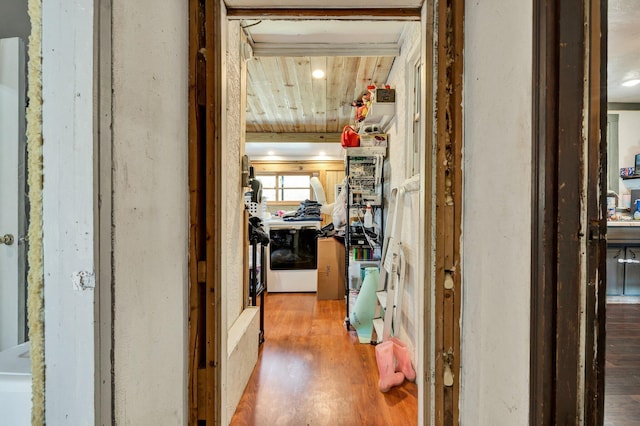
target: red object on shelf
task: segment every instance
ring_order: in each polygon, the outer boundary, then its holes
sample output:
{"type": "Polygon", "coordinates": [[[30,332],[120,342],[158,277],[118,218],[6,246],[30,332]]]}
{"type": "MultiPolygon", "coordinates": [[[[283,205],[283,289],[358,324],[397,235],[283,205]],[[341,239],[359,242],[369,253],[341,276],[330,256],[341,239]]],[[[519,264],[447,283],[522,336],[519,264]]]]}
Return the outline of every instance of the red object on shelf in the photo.
{"type": "Polygon", "coordinates": [[[346,148],[353,147],[360,147],[360,138],[358,134],[352,126],[348,125],[343,128],[343,131],[341,137],[341,143],[342,147],[346,148]]]}

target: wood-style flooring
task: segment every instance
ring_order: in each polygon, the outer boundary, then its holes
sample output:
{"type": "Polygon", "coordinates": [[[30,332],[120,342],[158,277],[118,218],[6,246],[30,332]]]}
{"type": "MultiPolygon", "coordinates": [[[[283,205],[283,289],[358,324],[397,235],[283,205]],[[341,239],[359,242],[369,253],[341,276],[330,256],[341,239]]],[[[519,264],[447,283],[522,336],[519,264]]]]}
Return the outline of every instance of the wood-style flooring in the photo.
{"type": "Polygon", "coordinates": [[[605,383],[605,426],[613,426],[640,425],[640,304],[607,304],[605,383]]]}
{"type": "Polygon", "coordinates": [[[417,425],[417,385],[408,381],[384,394],[378,390],[378,373],[375,356],[375,347],[369,344],[360,344],[354,331],[349,332],[344,328],[345,304],[340,300],[317,300],[315,294],[296,294],[272,293],[265,296],[265,340],[260,349],[258,363],[251,377],[230,425],[296,425],[417,425]]]}

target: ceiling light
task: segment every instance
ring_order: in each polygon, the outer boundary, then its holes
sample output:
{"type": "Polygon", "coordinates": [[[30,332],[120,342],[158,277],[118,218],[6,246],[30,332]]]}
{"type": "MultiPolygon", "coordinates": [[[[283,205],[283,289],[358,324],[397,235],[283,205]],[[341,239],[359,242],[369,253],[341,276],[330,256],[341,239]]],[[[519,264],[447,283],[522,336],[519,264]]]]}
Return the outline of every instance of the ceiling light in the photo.
{"type": "Polygon", "coordinates": [[[268,151],[268,153],[266,153],[270,156],[273,156],[275,154],[274,151],[268,151]]]}
{"type": "Polygon", "coordinates": [[[325,156],[326,154],[326,152],[324,151],[320,151],[319,154],[319,156],[325,156]]]}
{"type": "Polygon", "coordinates": [[[324,71],[320,69],[317,69],[312,72],[312,74],[313,78],[320,79],[324,77],[325,76],[325,72],[324,71]]]}
{"type": "Polygon", "coordinates": [[[637,85],[640,84],[640,79],[630,79],[632,80],[628,80],[622,83],[623,86],[628,87],[632,87],[637,85]]]}

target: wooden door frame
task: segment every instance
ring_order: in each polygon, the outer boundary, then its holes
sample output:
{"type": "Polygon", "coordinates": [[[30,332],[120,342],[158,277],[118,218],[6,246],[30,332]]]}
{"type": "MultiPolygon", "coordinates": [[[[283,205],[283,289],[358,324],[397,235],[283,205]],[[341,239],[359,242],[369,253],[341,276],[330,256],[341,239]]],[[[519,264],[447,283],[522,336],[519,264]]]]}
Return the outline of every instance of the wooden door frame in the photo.
{"type": "Polygon", "coordinates": [[[460,322],[462,295],[462,249],[461,244],[462,222],[462,187],[463,181],[462,160],[463,138],[463,72],[464,32],[464,0],[441,0],[435,2],[435,9],[438,41],[437,46],[437,85],[435,98],[436,106],[436,118],[435,209],[435,241],[434,320],[435,347],[431,349],[434,360],[434,424],[451,426],[460,424],[459,402],[460,392],[461,329],[460,322]]]}
{"type": "Polygon", "coordinates": [[[565,424],[579,422],[589,425],[602,425],[604,406],[604,381],[606,254],[605,186],[600,183],[606,181],[606,80],[607,0],[570,0],[559,2],[547,0],[534,0],[533,117],[532,229],[530,419],[531,425],[565,424]]]}
{"type": "MultiPolygon", "coordinates": [[[[425,119],[425,171],[434,175],[424,177],[425,188],[431,188],[432,177],[436,182],[436,201],[425,189],[425,242],[430,242],[432,233],[437,234],[435,256],[425,248],[425,301],[430,301],[433,293],[435,310],[433,319],[429,313],[431,305],[425,305],[423,330],[436,333],[435,347],[431,347],[429,338],[424,339],[424,365],[422,381],[425,390],[422,402],[427,411],[424,415],[427,424],[431,419],[431,389],[433,389],[435,424],[459,424],[460,347],[461,263],[460,243],[462,211],[462,69],[464,0],[431,0],[432,14],[422,24],[437,28],[437,38],[428,42],[422,55],[430,65],[435,55],[438,59],[434,122],[425,119]],[[453,287],[432,286],[432,266],[435,282],[454,282],[453,287]],[[445,384],[444,376],[450,372],[454,379],[453,384],[445,384]],[[433,133],[433,125],[437,128],[435,140],[426,137],[433,133]],[[431,358],[434,362],[435,376],[431,379],[431,358]]],[[[219,1],[189,0],[189,178],[190,195],[189,292],[189,369],[188,388],[189,424],[212,424],[221,422],[221,328],[221,257],[220,220],[222,216],[221,181],[222,159],[221,155],[222,111],[221,90],[223,72],[220,59],[224,51],[221,19],[223,7],[219,1]]],[[[422,9],[229,9],[225,10],[227,18],[312,19],[369,19],[408,20],[423,19],[422,9]]],[[[426,91],[427,102],[432,102],[434,93],[426,91]]]]}
{"type": "Polygon", "coordinates": [[[224,52],[221,19],[223,8],[221,1],[189,0],[189,187],[190,191],[189,274],[189,342],[188,373],[188,420],[190,425],[212,425],[221,423],[221,368],[222,362],[221,339],[221,303],[222,259],[221,220],[223,213],[221,182],[223,121],[222,98],[223,77],[222,60],[224,52]]]}

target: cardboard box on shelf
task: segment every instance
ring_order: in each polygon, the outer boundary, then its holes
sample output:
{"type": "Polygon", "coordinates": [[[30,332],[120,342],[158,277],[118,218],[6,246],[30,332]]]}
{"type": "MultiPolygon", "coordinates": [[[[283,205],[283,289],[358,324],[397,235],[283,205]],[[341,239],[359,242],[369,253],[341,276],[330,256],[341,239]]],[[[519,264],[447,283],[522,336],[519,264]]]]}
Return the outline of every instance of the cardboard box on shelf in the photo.
{"type": "Polygon", "coordinates": [[[328,300],[343,299],[345,295],[345,250],[344,243],[334,238],[322,238],[318,240],[318,283],[317,298],[320,300],[328,300]]]}
{"type": "Polygon", "coordinates": [[[360,147],[387,147],[387,134],[381,133],[376,134],[364,134],[360,135],[360,147]]]}

